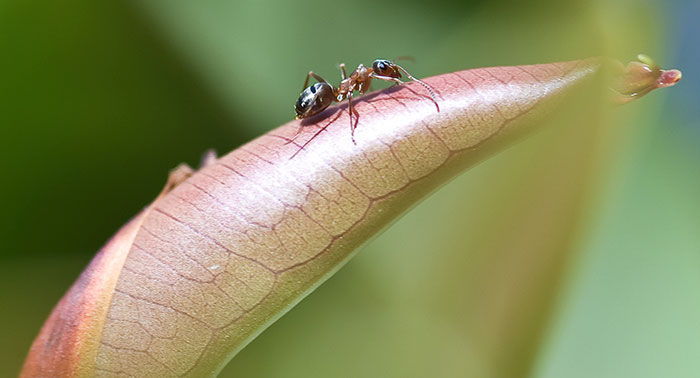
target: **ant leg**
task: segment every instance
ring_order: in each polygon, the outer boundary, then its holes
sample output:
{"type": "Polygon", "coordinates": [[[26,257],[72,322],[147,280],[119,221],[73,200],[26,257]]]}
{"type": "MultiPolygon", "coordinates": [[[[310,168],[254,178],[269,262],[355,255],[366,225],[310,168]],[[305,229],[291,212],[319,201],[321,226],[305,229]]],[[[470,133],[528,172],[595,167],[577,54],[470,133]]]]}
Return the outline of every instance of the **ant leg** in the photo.
{"type": "Polygon", "coordinates": [[[347,78],[346,70],[345,68],[345,64],[340,62],[339,67],[341,71],[341,79],[344,80],[347,78]]]}
{"type": "Polygon", "coordinates": [[[351,137],[352,141],[355,145],[357,144],[354,137],[354,132],[358,122],[359,122],[359,114],[355,112],[355,111],[352,105],[352,92],[349,92],[348,96],[347,97],[349,105],[350,124],[351,132],[351,137]],[[356,116],[355,118],[356,120],[354,124],[353,122],[353,114],[354,112],[356,116]]]}
{"type": "Polygon", "coordinates": [[[398,85],[405,83],[404,82],[397,78],[372,74],[372,77],[378,79],[386,81],[392,81],[396,83],[398,85]]]}
{"type": "Polygon", "coordinates": [[[327,83],[327,81],[312,71],[309,71],[306,77],[302,90],[302,93],[308,86],[308,84],[310,77],[313,77],[319,82],[327,83]]]}

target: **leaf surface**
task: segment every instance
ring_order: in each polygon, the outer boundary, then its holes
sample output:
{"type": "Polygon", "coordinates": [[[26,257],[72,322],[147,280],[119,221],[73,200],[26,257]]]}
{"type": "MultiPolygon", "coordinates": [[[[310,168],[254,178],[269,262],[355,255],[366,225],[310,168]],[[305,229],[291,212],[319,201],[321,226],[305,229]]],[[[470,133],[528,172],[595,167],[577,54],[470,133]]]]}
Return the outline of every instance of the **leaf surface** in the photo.
{"type": "MultiPolygon", "coordinates": [[[[158,199],[117,233],[97,256],[53,312],[32,347],[21,376],[59,375],[64,376],[213,376],[247,343],[339,268],[357,248],[426,195],[458,173],[537,129],[546,114],[573,96],[574,89],[596,77],[602,64],[599,59],[527,66],[484,68],[441,75],[424,80],[439,94],[435,104],[421,85],[409,84],[371,94],[353,101],[360,116],[352,143],[347,104],[336,106],[309,120],[292,121],[212,162],[185,180],[174,178],[158,199]]],[[[619,91],[618,95],[646,94],[636,86],[634,91],[619,91]]]]}

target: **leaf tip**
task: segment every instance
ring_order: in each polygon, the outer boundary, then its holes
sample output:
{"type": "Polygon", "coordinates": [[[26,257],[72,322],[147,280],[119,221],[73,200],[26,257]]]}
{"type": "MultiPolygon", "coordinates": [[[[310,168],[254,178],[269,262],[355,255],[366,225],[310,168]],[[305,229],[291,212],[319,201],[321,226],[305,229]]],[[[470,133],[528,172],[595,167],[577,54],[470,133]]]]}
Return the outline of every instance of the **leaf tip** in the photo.
{"type": "Polygon", "coordinates": [[[637,56],[638,61],[632,61],[624,68],[621,63],[617,62],[617,69],[616,76],[611,87],[614,93],[614,101],[619,104],[627,103],[637,99],[658,88],[664,88],[673,86],[682,78],[682,74],[680,70],[676,69],[665,70],[655,63],[653,59],[643,53],[637,56]]]}

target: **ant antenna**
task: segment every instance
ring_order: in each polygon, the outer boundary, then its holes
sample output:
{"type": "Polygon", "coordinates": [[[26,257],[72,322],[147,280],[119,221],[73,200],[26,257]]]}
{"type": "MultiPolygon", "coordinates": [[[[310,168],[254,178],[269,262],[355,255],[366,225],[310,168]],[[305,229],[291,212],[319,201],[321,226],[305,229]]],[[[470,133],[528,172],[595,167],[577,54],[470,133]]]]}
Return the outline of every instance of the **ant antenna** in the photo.
{"type": "Polygon", "coordinates": [[[430,94],[434,102],[437,104],[436,94],[430,86],[422,81],[414,77],[407,71],[402,67],[396,64],[395,64],[402,72],[406,74],[408,78],[416,82],[417,82],[425,88],[430,94]]]}
{"type": "Polygon", "coordinates": [[[413,63],[415,63],[415,59],[414,57],[409,55],[404,55],[406,56],[400,56],[395,58],[394,61],[405,60],[409,61],[413,63]]]}

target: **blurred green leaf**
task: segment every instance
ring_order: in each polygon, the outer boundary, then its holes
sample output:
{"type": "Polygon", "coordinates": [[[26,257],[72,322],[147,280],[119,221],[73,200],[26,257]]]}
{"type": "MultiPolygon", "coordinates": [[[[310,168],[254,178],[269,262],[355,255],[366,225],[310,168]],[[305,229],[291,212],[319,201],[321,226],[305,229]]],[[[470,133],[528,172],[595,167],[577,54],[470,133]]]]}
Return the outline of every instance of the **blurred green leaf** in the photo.
{"type": "MultiPolygon", "coordinates": [[[[538,356],[536,376],[650,376],[671,365],[680,376],[698,370],[690,356],[699,349],[689,330],[695,329],[696,255],[700,243],[695,239],[698,167],[697,118],[683,119],[696,111],[697,75],[697,33],[685,26],[699,8],[692,1],[498,2],[419,1],[339,4],[317,1],[282,3],[165,1],[104,4],[81,1],[59,3],[10,1],[0,2],[0,45],[3,49],[0,86],[0,159],[6,180],[0,189],[4,202],[0,228],[3,299],[8,308],[27,308],[26,314],[5,310],[0,317],[7,330],[0,346],[5,363],[0,364],[0,376],[14,376],[44,316],[86,261],[118,225],[147,203],[163,181],[165,172],[183,159],[195,164],[202,150],[213,146],[223,152],[289,118],[305,72],[312,68],[331,81],[337,80],[336,63],[363,64],[377,57],[415,56],[407,68],[419,77],[473,66],[542,62],[600,54],[628,58],[645,51],[665,64],[681,52],[686,58],[686,79],[675,91],[675,108],[656,95],[622,111],[625,115],[600,132],[605,143],[595,143],[597,160],[586,197],[595,198],[579,205],[593,224],[606,223],[569,244],[584,255],[570,262],[573,280],[551,317],[544,315],[546,352],[538,356]],[[610,317],[605,316],[618,298],[631,298],[610,317]],[[628,181],[603,185],[611,172],[628,181]],[[646,281],[657,289],[634,285],[646,281]]],[[[454,300],[418,290],[410,275],[423,265],[422,282],[455,282],[451,289],[475,286],[476,273],[460,271],[463,256],[471,256],[479,227],[458,216],[446,227],[433,219],[446,219],[457,207],[477,216],[493,213],[492,205],[473,191],[494,192],[501,182],[490,178],[517,174],[524,163],[514,156],[512,165],[499,162],[516,152],[509,152],[453,182],[372,243],[357,259],[244,350],[224,373],[244,371],[259,376],[321,376],[356,369],[366,375],[454,367],[442,376],[482,375],[490,369],[480,347],[463,336],[472,307],[455,308],[454,300]],[[417,303],[436,305],[430,317],[420,314],[405,320],[396,314],[417,303]],[[424,250],[438,251],[442,265],[426,263],[424,250]],[[264,363],[272,352],[284,358],[274,364],[264,363]],[[446,319],[439,330],[433,319],[446,319]],[[406,257],[396,266],[397,253],[406,257]],[[447,351],[437,351],[443,341],[447,351]]],[[[475,257],[463,264],[474,270],[483,270],[489,259],[475,257]]],[[[504,200],[518,195],[521,185],[500,192],[504,200]]],[[[504,319],[511,310],[504,307],[493,315],[504,319]]],[[[518,147],[535,146],[540,137],[518,147]]]]}

